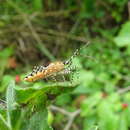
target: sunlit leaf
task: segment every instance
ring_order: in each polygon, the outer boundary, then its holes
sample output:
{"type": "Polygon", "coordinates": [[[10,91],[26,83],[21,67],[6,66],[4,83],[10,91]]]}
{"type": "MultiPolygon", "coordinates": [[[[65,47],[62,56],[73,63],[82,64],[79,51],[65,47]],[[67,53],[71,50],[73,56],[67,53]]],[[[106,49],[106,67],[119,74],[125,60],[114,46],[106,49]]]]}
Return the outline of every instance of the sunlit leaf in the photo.
{"type": "Polygon", "coordinates": [[[127,23],[123,24],[121,29],[117,37],[114,38],[114,40],[117,46],[122,47],[126,46],[130,46],[130,28],[129,30],[130,26],[130,22],[125,22],[127,23]]]}
{"type": "Polygon", "coordinates": [[[119,116],[115,114],[112,108],[112,104],[108,103],[107,101],[103,101],[98,107],[98,111],[99,121],[100,130],[117,130],[119,124],[118,120],[119,122],[119,116]]]}

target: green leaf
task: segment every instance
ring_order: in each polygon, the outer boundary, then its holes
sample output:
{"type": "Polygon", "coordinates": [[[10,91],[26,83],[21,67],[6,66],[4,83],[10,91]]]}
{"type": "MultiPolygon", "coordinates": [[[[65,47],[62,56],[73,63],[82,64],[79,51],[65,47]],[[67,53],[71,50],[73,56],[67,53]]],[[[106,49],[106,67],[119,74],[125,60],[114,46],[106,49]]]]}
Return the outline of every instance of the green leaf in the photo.
{"type": "Polygon", "coordinates": [[[10,82],[13,78],[12,76],[8,75],[4,75],[1,82],[0,92],[3,92],[6,88],[10,82]]]}
{"type": "Polygon", "coordinates": [[[96,125],[96,117],[94,116],[90,117],[86,117],[84,120],[83,125],[83,130],[96,130],[97,125],[96,127],[95,123],[96,125]]]}
{"type": "Polygon", "coordinates": [[[17,86],[15,88],[16,97],[16,101],[19,103],[26,103],[30,100],[34,98],[36,98],[41,95],[45,96],[45,94],[52,94],[59,95],[63,93],[72,92],[72,90],[76,87],[72,87],[76,85],[75,84],[71,84],[67,82],[65,83],[61,83],[47,84],[42,84],[32,86],[34,87],[21,88],[17,86]]]}
{"type": "Polygon", "coordinates": [[[11,56],[13,53],[13,49],[11,46],[9,49],[9,47],[5,49],[4,48],[1,52],[0,50],[0,59],[1,63],[0,68],[0,77],[1,79],[4,72],[4,70],[5,70],[7,66],[7,62],[10,55],[11,56]]]}
{"type": "Polygon", "coordinates": [[[16,109],[12,111],[11,112],[11,122],[13,129],[14,130],[21,130],[20,127],[22,126],[23,120],[26,120],[25,117],[22,119],[22,114],[23,116],[21,109],[16,109]]]}
{"type": "Polygon", "coordinates": [[[80,84],[76,89],[75,89],[73,93],[86,93],[91,92],[91,88],[88,87],[91,86],[91,85],[94,81],[95,80],[95,76],[93,72],[92,71],[88,71],[82,70],[80,71],[79,72],[78,80],[80,84]]]}
{"type": "Polygon", "coordinates": [[[122,47],[126,46],[130,46],[130,22],[129,21],[127,22],[124,24],[123,24],[121,29],[117,37],[114,38],[114,40],[117,46],[122,47]]]}
{"type": "Polygon", "coordinates": [[[124,112],[127,123],[127,124],[130,128],[130,122],[129,124],[130,120],[130,116],[129,115],[130,111],[130,107],[128,107],[124,112]]]}
{"type": "Polygon", "coordinates": [[[31,118],[29,122],[28,129],[29,130],[53,130],[48,124],[48,112],[44,107],[43,109],[45,110],[38,112],[36,112],[31,118]]]}
{"type": "Polygon", "coordinates": [[[62,106],[67,104],[68,103],[72,101],[70,100],[72,100],[70,95],[65,93],[66,94],[62,94],[56,98],[56,103],[58,106],[62,106]]]}
{"type": "Polygon", "coordinates": [[[127,122],[125,113],[121,113],[120,122],[119,121],[119,126],[118,130],[128,130],[127,122]]]}
{"type": "Polygon", "coordinates": [[[0,52],[0,58],[7,58],[12,55],[14,51],[12,47],[9,48],[9,47],[5,49],[0,52]]]}
{"type": "Polygon", "coordinates": [[[112,103],[116,103],[120,101],[120,95],[117,93],[111,93],[108,98],[108,101],[112,103]]]}
{"type": "Polygon", "coordinates": [[[79,72],[79,81],[85,85],[86,85],[86,86],[91,84],[93,81],[95,77],[94,73],[91,71],[87,71],[83,70],[79,72]]]}
{"type": "Polygon", "coordinates": [[[112,107],[113,109],[112,104],[108,103],[105,99],[105,101],[101,102],[101,104],[99,105],[97,110],[99,118],[99,122],[100,130],[117,130],[119,123],[119,117],[114,113],[112,107]]]}
{"type": "Polygon", "coordinates": [[[101,98],[101,93],[98,92],[96,93],[90,97],[84,100],[82,104],[81,105],[82,112],[81,113],[82,116],[87,116],[91,115],[95,113],[96,109],[95,109],[99,102],[100,102],[101,98]]]}

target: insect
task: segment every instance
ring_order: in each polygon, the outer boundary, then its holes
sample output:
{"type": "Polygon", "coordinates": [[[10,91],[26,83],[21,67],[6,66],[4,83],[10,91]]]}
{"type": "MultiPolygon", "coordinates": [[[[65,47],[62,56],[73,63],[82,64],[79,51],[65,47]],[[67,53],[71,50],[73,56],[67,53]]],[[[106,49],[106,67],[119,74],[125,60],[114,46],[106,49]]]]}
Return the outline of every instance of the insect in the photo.
{"type": "Polygon", "coordinates": [[[76,49],[76,50],[72,56],[66,61],[62,62],[63,61],[57,61],[50,63],[47,67],[41,66],[35,66],[32,72],[25,77],[24,80],[30,82],[36,81],[40,79],[46,79],[47,77],[59,75],[66,74],[68,74],[75,70],[75,68],[71,67],[70,67],[72,63],[73,58],[77,56],[79,54],[79,50],[80,50],[87,45],[89,44],[87,42],[82,48],[78,49],[76,49]]]}

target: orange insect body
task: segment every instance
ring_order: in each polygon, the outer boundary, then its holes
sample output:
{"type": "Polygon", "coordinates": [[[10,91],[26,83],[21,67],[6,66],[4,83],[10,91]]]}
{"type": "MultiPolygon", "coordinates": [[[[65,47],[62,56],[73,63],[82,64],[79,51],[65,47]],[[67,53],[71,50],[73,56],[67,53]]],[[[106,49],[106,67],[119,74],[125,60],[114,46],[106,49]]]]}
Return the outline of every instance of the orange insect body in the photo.
{"type": "Polygon", "coordinates": [[[89,42],[87,43],[81,48],[76,50],[72,56],[66,61],[65,62],[59,61],[50,63],[47,67],[42,66],[36,67],[33,69],[32,73],[31,73],[23,79],[26,81],[31,82],[32,82],[37,80],[46,78],[50,76],[54,76],[54,74],[58,74],[58,72],[69,74],[72,70],[72,68],[71,68],[67,70],[65,67],[65,65],[69,65],[68,66],[72,63],[72,59],[79,54],[79,50],[83,49],[83,48],[89,44],[89,42]],[[65,71],[62,71],[63,70],[65,71]]]}
{"type": "Polygon", "coordinates": [[[40,66],[42,67],[37,67],[37,69],[34,68],[32,73],[31,73],[23,79],[26,81],[31,82],[41,79],[47,78],[49,76],[53,75],[55,73],[59,72],[63,70],[65,66],[63,62],[59,61],[55,62],[50,63],[47,67],[40,66]]]}

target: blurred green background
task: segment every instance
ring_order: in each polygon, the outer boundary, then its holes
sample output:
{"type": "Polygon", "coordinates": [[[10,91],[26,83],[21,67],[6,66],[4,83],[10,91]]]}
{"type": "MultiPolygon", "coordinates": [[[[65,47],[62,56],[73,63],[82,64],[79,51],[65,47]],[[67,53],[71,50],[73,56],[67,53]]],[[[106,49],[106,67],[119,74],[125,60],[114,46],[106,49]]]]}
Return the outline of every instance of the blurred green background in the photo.
{"type": "Polygon", "coordinates": [[[71,130],[130,130],[130,78],[130,20],[130,2],[127,0],[70,0],[0,0],[0,80],[0,130],[7,130],[71,130]],[[46,81],[42,80],[32,83],[23,82],[23,79],[27,73],[31,71],[34,65],[48,65],[50,62],[60,60],[64,61],[70,58],[75,50],[81,47],[90,40],[90,45],[80,50],[80,54],[73,59],[73,65],[77,67],[78,72],[73,75],[73,79],[69,85],[67,81],[60,82],[59,84],[54,82],[49,83],[46,81]]]}

